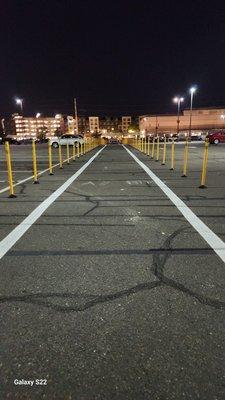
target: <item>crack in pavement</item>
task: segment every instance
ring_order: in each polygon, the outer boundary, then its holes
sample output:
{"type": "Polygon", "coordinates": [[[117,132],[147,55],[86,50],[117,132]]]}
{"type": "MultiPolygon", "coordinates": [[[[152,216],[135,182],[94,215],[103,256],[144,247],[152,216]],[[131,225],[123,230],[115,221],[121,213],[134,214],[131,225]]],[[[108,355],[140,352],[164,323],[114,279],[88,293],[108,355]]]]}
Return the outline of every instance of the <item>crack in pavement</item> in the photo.
{"type": "Polygon", "coordinates": [[[15,302],[21,302],[41,306],[65,313],[76,312],[81,312],[91,308],[97,305],[109,302],[145,291],[151,290],[160,287],[169,287],[193,298],[194,298],[202,304],[207,305],[216,309],[225,310],[225,302],[220,301],[203,295],[188,288],[184,285],[172,279],[165,276],[164,272],[164,268],[169,258],[175,249],[172,248],[172,242],[179,234],[190,228],[190,227],[183,226],[172,233],[164,242],[161,247],[161,251],[155,252],[153,254],[153,266],[151,269],[156,279],[153,281],[140,283],[130,288],[112,293],[102,295],[98,295],[74,293],[37,293],[0,297],[0,303],[15,302]],[[67,300],[65,305],[52,303],[55,300],[67,300]],[[68,303],[75,300],[76,303],[71,305],[68,303]]]}

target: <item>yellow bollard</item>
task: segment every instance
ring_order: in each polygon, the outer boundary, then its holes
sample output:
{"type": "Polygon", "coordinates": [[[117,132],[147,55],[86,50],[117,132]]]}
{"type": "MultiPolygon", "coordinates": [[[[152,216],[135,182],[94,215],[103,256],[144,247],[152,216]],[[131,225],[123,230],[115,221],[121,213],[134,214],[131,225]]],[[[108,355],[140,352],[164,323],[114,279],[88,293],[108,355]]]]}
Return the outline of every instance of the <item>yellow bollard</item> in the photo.
{"type": "Polygon", "coordinates": [[[152,149],[151,157],[153,160],[155,153],[155,137],[153,138],[152,149]]]}
{"type": "Polygon", "coordinates": [[[148,137],[147,150],[147,156],[150,156],[150,137],[148,137]]]}
{"type": "Polygon", "coordinates": [[[84,155],[86,152],[86,141],[84,137],[84,155]]]}
{"type": "Polygon", "coordinates": [[[52,160],[52,148],[51,143],[49,138],[48,146],[48,150],[49,166],[49,175],[53,175],[53,171],[52,160]]]}
{"type": "Polygon", "coordinates": [[[199,187],[200,188],[202,189],[207,188],[206,183],[206,179],[207,167],[208,155],[209,141],[210,140],[206,139],[205,144],[203,160],[202,169],[201,179],[201,183],[199,187]]]}
{"type": "Polygon", "coordinates": [[[147,151],[147,145],[146,136],[144,139],[144,152],[146,155],[147,151]]]}
{"type": "Polygon", "coordinates": [[[183,174],[180,176],[184,177],[187,177],[187,168],[188,160],[188,156],[189,144],[188,139],[187,137],[184,149],[184,154],[183,169],[183,174]]]}
{"type": "Polygon", "coordinates": [[[76,150],[75,143],[73,143],[73,161],[75,161],[76,157],[76,150]]]}
{"type": "Polygon", "coordinates": [[[33,167],[33,172],[34,182],[32,183],[36,184],[39,184],[38,178],[37,165],[36,148],[36,142],[34,138],[32,141],[32,151],[33,167]]]}
{"type": "Polygon", "coordinates": [[[163,165],[167,164],[166,163],[166,151],[167,153],[166,149],[167,151],[166,145],[167,147],[166,137],[165,135],[164,139],[163,154],[162,166],[163,165]]]}
{"type": "Polygon", "coordinates": [[[80,144],[78,141],[76,147],[77,145],[77,156],[79,159],[80,155],[80,144]]]}
{"type": "Polygon", "coordinates": [[[63,167],[62,154],[62,150],[61,145],[60,143],[58,148],[59,154],[59,161],[60,169],[64,168],[63,167]]]}
{"type": "Polygon", "coordinates": [[[67,156],[67,164],[70,164],[70,159],[69,161],[70,155],[69,150],[69,146],[68,142],[66,146],[67,156]]]}
{"type": "Polygon", "coordinates": [[[6,158],[7,166],[8,177],[9,189],[9,198],[14,198],[18,197],[14,194],[13,180],[12,169],[11,158],[9,142],[7,141],[6,140],[5,145],[6,158]]]}
{"type": "Polygon", "coordinates": [[[157,139],[157,143],[156,156],[156,160],[154,161],[158,162],[159,160],[159,155],[160,147],[160,143],[159,139],[160,139],[158,135],[157,139]]]}
{"type": "Polygon", "coordinates": [[[171,166],[170,170],[174,170],[174,160],[175,148],[175,144],[173,139],[171,146],[171,166]]]}

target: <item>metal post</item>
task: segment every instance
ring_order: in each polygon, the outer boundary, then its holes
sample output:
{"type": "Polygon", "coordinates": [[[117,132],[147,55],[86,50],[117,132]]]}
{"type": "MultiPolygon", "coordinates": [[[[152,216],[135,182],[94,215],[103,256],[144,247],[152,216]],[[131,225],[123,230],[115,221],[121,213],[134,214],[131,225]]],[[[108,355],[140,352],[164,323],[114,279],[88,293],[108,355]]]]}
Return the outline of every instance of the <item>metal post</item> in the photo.
{"type": "Polygon", "coordinates": [[[9,198],[15,198],[17,197],[14,193],[13,179],[12,170],[11,158],[9,142],[7,141],[6,140],[5,145],[6,158],[7,166],[8,179],[9,187],[9,198]]]}
{"type": "Polygon", "coordinates": [[[166,135],[164,138],[163,154],[162,166],[163,165],[165,165],[166,161],[166,145],[167,147],[166,139],[166,135]]]}
{"type": "Polygon", "coordinates": [[[208,139],[206,139],[205,144],[203,160],[202,169],[201,179],[201,183],[199,187],[200,188],[202,189],[207,188],[206,183],[207,164],[208,158],[208,153],[209,143],[208,139]]]}
{"type": "Polygon", "coordinates": [[[148,146],[147,155],[150,156],[150,137],[148,137],[148,145],[147,143],[148,146]]]}
{"type": "Polygon", "coordinates": [[[175,144],[173,139],[171,147],[171,166],[170,170],[174,170],[174,160],[175,148],[175,144]]]}
{"type": "Polygon", "coordinates": [[[59,161],[60,169],[64,168],[63,167],[62,154],[62,150],[60,142],[59,144],[59,148],[58,146],[59,154],[59,161]]]}
{"type": "Polygon", "coordinates": [[[155,153],[155,137],[153,138],[152,149],[151,157],[153,160],[155,153]]]}
{"type": "Polygon", "coordinates": [[[188,138],[187,138],[184,149],[184,157],[183,168],[183,172],[182,177],[187,177],[187,171],[188,157],[189,143],[188,145],[189,141],[188,143],[188,138]]]}
{"type": "Polygon", "coordinates": [[[156,156],[156,160],[154,161],[159,161],[159,154],[160,146],[159,135],[157,138],[157,143],[156,156]]]}
{"type": "Polygon", "coordinates": [[[32,151],[33,167],[33,172],[34,182],[32,183],[36,184],[39,184],[38,177],[37,166],[36,149],[36,142],[34,138],[32,141],[32,151]]]}
{"type": "Polygon", "coordinates": [[[66,146],[67,154],[67,164],[70,164],[70,159],[69,161],[70,156],[69,151],[69,146],[68,142],[66,146]]]}
{"type": "Polygon", "coordinates": [[[73,143],[73,161],[75,161],[76,155],[76,150],[75,143],[73,143]]]}
{"type": "Polygon", "coordinates": [[[52,160],[52,148],[50,139],[49,138],[48,146],[48,150],[49,166],[49,175],[53,175],[53,171],[52,160]]]}
{"type": "Polygon", "coordinates": [[[78,136],[79,132],[78,121],[77,109],[77,105],[76,98],[74,98],[74,110],[75,114],[76,126],[76,133],[78,136]]]}

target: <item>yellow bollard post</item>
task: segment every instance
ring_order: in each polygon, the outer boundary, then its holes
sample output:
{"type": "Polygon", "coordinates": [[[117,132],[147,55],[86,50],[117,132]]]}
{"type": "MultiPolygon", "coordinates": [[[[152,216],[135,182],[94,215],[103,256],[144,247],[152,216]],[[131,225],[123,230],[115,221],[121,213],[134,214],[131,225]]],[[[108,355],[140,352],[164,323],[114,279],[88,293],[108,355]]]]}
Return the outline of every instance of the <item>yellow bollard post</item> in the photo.
{"type": "Polygon", "coordinates": [[[36,148],[36,142],[34,138],[32,141],[32,152],[33,168],[33,172],[34,182],[32,183],[36,184],[39,184],[38,178],[37,165],[36,148]]]}
{"type": "Polygon", "coordinates": [[[60,169],[64,168],[63,167],[62,154],[62,150],[61,145],[60,143],[58,148],[59,154],[59,161],[60,169]]]}
{"type": "Polygon", "coordinates": [[[166,151],[167,149],[166,148],[167,144],[166,139],[166,135],[164,138],[163,154],[162,166],[163,165],[167,164],[166,163],[166,151]]]}
{"type": "Polygon", "coordinates": [[[73,143],[73,161],[75,161],[76,157],[76,150],[75,143],[73,143]]]}
{"type": "Polygon", "coordinates": [[[187,137],[186,142],[184,148],[184,153],[183,168],[183,174],[180,176],[184,177],[187,177],[187,168],[188,160],[188,156],[189,144],[188,139],[187,137]]]}
{"type": "Polygon", "coordinates": [[[154,161],[158,162],[159,160],[159,155],[160,147],[160,143],[159,139],[160,139],[158,135],[157,139],[157,143],[156,156],[156,160],[154,161]]]}
{"type": "Polygon", "coordinates": [[[171,166],[170,170],[174,170],[174,161],[175,147],[174,138],[171,145],[171,166]]]}
{"type": "Polygon", "coordinates": [[[146,155],[147,151],[147,145],[146,136],[144,139],[144,152],[146,155]]]}
{"type": "Polygon", "coordinates": [[[7,166],[8,179],[9,187],[9,198],[14,198],[18,197],[14,194],[13,177],[12,170],[11,158],[9,142],[7,141],[6,140],[5,145],[6,158],[7,166]]]}
{"type": "Polygon", "coordinates": [[[153,137],[152,150],[151,157],[153,160],[155,153],[155,137],[153,137]]]}
{"type": "Polygon", "coordinates": [[[48,145],[48,150],[49,166],[49,175],[53,175],[53,171],[52,160],[52,148],[50,139],[49,138],[48,145]]]}
{"type": "Polygon", "coordinates": [[[69,161],[70,155],[69,150],[69,146],[68,142],[66,146],[67,156],[67,164],[70,164],[70,159],[69,161]]]}
{"type": "Polygon", "coordinates": [[[206,183],[206,179],[207,167],[208,155],[209,141],[207,138],[205,142],[204,152],[202,168],[201,181],[201,183],[199,187],[200,188],[202,189],[207,188],[206,183]]]}
{"type": "Polygon", "coordinates": [[[80,144],[78,141],[76,145],[77,147],[77,156],[79,159],[80,155],[80,144]]]}
{"type": "Polygon", "coordinates": [[[86,141],[84,137],[84,154],[86,154],[86,141]]]}
{"type": "Polygon", "coordinates": [[[148,137],[147,150],[147,155],[150,156],[150,137],[148,137]]]}

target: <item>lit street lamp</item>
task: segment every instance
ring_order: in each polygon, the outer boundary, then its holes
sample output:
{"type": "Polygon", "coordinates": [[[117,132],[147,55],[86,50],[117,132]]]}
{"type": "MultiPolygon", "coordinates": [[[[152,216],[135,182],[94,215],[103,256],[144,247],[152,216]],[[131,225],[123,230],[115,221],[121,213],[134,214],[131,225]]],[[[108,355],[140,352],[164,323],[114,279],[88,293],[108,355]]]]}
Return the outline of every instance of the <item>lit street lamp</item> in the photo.
{"type": "Polygon", "coordinates": [[[179,134],[179,130],[180,118],[180,106],[182,101],[183,103],[184,99],[183,97],[176,97],[172,100],[177,104],[177,135],[179,134]]]}
{"type": "Polygon", "coordinates": [[[16,98],[16,104],[20,104],[21,110],[21,114],[23,111],[23,99],[16,98]]]}
{"type": "Polygon", "coordinates": [[[36,118],[39,118],[41,115],[41,113],[37,113],[36,116],[36,118]]]}
{"type": "Polygon", "coordinates": [[[196,90],[196,87],[191,87],[190,90],[191,97],[190,106],[190,113],[189,128],[189,140],[191,137],[191,131],[192,121],[192,117],[193,101],[193,96],[196,90]]]}

